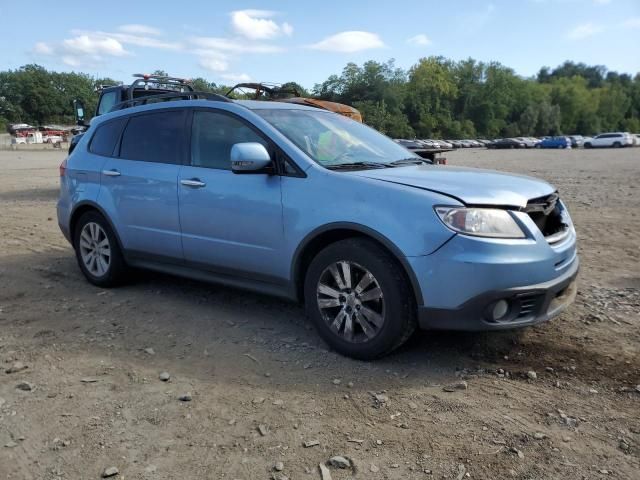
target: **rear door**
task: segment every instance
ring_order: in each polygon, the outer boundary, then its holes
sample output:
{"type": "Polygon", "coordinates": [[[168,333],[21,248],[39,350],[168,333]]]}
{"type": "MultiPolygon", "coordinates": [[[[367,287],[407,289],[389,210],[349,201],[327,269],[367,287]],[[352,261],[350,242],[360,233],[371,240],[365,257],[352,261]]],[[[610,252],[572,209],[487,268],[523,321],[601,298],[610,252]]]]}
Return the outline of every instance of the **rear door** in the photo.
{"type": "Polygon", "coordinates": [[[281,190],[281,177],[277,175],[259,174],[235,174],[231,171],[230,152],[233,144],[243,142],[260,142],[270,150],[270,143],[266,138],[243,119],[222,110],[193,110],[189,163],[181,169],[179,182],[180,218],[182,230],[185,260],[191,264],[218,272],[277,282],[288,276],[280,254],[283,244],[283,232],[281,190]]]}
{"type": "Polygon", "coordinates": [[[182,262],[183,258],[180,234],[177,183],[180,166],[185,156],[185,126],[186,112],[182,109],[166,109],[131,115],[122,133],[118,157],[111,158],[103,165],[99,203],[108,209],[125,249],[132,256],[152,259],[157,261],[182,262]]]}

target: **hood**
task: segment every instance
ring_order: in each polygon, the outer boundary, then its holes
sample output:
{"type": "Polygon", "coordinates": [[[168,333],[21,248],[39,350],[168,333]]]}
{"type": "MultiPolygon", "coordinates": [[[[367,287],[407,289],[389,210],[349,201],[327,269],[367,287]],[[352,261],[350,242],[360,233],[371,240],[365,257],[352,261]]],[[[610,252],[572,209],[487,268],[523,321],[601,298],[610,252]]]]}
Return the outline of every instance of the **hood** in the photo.
{"type": "Polygon", "coordinates": [[[528,200],[548,195],[556,191],[553,187],[544,181],[525,176],[481,169],[434,165],[417,165],[403,167],[383,169],[354,171],[349,173],[358,176],[390,182],[437,192],[455,198],[468,205],[485,205],[508,206],[522,208],[526,206],[528,200]]]}

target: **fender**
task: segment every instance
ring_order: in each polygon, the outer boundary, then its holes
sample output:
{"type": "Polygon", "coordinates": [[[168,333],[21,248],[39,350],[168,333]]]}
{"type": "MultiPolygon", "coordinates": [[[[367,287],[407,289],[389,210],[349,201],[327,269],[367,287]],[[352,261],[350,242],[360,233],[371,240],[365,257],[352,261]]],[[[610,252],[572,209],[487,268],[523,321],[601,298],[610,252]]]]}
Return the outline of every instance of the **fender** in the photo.
{"type": "Polygon", "coordinates": [[[295,250],[292,261],[290,276],[294,289],[299,283],[300,270],[301,266],[302,254],[310,243],[320,235],[331,231],[344,230],[350,230],[360,233],[377,241],[390,251],[395,258],[400,263],[408,277],[415,295],[415,299],[418,306],[423,305],[423,299],[421,290],[415,274],[412,268],[399,248],[389,239],[377,231],[364,225],[351,222],[334,222],[316,228],[306,235],[295,250]]]}

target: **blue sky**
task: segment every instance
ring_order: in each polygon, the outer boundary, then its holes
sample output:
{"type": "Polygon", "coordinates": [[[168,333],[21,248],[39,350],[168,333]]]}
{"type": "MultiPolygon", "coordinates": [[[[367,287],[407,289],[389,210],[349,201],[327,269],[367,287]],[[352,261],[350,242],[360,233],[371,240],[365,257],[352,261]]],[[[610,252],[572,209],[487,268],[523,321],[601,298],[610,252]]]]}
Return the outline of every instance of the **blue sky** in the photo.
{"type": "Polygon", "coordinates": [[[217,83],[232,84],[239,80],[279,82],[296,81],[309,88],[342,69],[346,63],[395,58],[398,66],[408,68],[422,56],[439,55],[458,60],[470,57],[485,61],[495,60],[513,68],[522,76],[534,75],[541,66],[555,66],[567,59],[606,66],[610,69],[634,74],[640,71],[640,0],[459,0],[437,1],[418,0],[370,1],[353,0],[291,1],[286,0],[225,2],[193,0],[186,2],[143,2],[111,0],[107,2],[31,0],[26,3],[10,0],[0,0],[0,71],[34,62],[54,70],[76,71],[128,81],[131,74],[163,69],[173,75],[187,77],[201,76],[217,83]]]}

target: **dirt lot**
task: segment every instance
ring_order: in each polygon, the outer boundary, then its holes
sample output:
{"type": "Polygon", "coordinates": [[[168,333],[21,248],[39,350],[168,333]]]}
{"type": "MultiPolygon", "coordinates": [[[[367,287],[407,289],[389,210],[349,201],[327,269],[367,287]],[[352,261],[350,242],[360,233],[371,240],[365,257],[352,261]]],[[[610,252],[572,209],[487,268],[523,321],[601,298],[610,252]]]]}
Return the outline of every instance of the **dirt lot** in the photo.
{"type": "Polygon", "coordinates": [[[82,278],[70,248],[58,230],[55,215],[59,164],[65,152],[0,152],[0,479],[98,479],[106,467],[117,467],[120,479],[320,479],[319,464],[338,454],[351,458],[356,471],[331,468],[332,479],[548,479],[640,479],[640,149],[582,151],[462,151],[449,154],[450,163],[534,174],[555,183],[569,207],[578,231],[582,263],[580,291],[576,304],[554,322],[520,332],[501,334],[420,333],[396,354],[375,363],[354,362],[328,351],[307,322],[300,306],[253,294],[155,274],[140,274],[127,286],[113,290],[96,289],[82,278]],[[446,392],[442,386],[465,380],[469,388],[446,392]],[[5,374],[18,361],[29,368],[5,374]],[[167,383],[158,378],[164,370],[172,376],[167,383]],[[188,392],[193,398],[188,403],[177,399],[188,392]]]}

